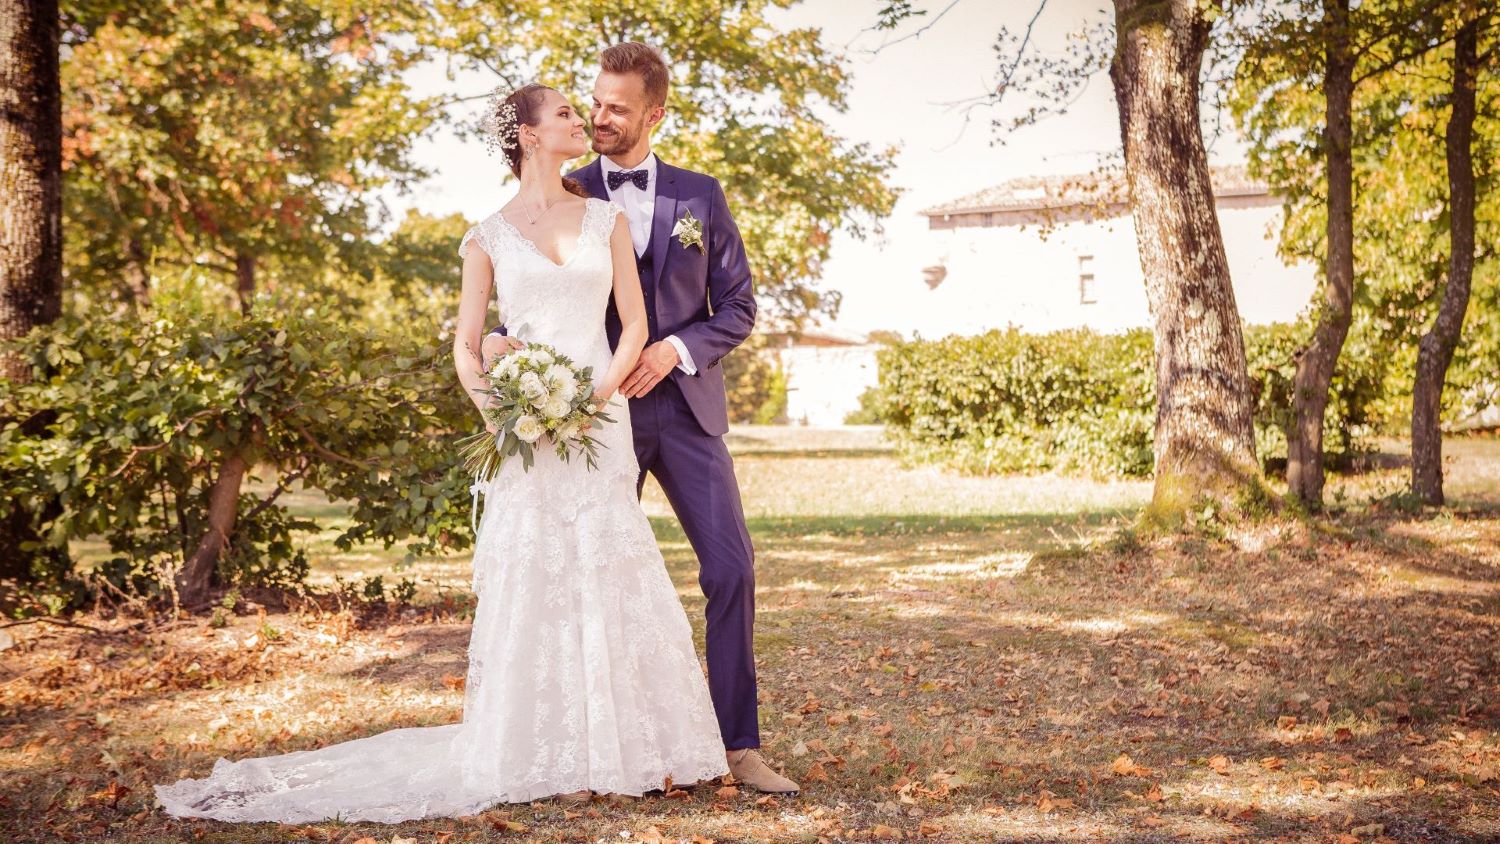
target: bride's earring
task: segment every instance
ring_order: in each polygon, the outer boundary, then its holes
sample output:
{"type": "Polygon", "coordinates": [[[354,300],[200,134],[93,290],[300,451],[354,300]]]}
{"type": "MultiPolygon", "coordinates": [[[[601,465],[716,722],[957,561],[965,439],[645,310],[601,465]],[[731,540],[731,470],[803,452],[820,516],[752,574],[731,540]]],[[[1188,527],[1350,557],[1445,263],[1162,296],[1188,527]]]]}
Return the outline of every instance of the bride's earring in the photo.
{"type": "Polygon", "coordinates": [[[525,154],[525,159],[530,160],[534,156],[536,149],[536,145],[532,145],[527,148],[525,154]]]}

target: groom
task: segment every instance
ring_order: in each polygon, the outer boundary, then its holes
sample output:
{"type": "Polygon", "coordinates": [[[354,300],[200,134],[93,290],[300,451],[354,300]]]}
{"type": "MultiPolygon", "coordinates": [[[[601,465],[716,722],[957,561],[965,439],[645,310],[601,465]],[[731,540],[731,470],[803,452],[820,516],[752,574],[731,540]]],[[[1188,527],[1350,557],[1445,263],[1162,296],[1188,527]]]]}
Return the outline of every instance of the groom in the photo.
{"type": "MultiPolygon", "coordinates": [[[[750,336],[757,309],[745,250],[720,185],[714,178],[666,164],[651,151],[650,132],[664,117],[669,82],[667,66],[657,49],[634,41],[605,48],[592,100],[593,150],[601,156],[572,174],[596,198],[611,200],[624,208],[635,249],[648,319],[648,343],[620,391],[629,399],[635,450],[641,471],[638,495],[648,472],[657,477],[700,562],[700,585],[706,597],[706,645],[710,690],[734,778],[763,793],[796,795],[800,786],[770,769],[759,753],[757,690],[752,640],[754,613],[753,547],[745,523],[732,461],[722,437],[729,430],[721,359],[750,336]]],[[[610,344],[616,346],[622,327],[612,301],[605,318],[610,344]]],[[[502,345],[503,325],[485,339],[485,359],[502,345]]]]}

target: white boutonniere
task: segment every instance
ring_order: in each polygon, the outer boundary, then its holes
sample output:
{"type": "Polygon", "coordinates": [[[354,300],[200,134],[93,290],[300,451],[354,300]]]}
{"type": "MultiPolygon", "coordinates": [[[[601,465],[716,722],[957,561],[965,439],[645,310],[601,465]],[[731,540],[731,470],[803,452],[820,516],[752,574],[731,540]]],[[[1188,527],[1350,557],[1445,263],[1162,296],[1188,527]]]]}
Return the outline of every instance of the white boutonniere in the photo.
{"type": "Polygon", "coordinates": [[[706,255],[706,249],[703,242],[702,223],[693,216],[690,210],[685,210],[684,216],[677,221],[672,231],[672,236],[678,238],[685,248],[696,246],[706,255]]]}

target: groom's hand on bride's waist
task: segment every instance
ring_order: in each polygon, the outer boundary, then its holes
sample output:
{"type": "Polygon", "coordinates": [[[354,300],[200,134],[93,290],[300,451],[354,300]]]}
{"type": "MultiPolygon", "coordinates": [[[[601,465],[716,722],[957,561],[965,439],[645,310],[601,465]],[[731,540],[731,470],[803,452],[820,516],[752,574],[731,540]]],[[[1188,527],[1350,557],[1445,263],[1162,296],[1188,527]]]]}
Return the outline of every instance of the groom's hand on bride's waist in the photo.
{"type": "Polygon", "coordinates": [[[620,391],[628,398],[636,398],[646,395],[680,363],[681,359],[675,346],[668,341],[659,341],[646,347],[642,352],[635,368],[626,378],[620,391]]]}

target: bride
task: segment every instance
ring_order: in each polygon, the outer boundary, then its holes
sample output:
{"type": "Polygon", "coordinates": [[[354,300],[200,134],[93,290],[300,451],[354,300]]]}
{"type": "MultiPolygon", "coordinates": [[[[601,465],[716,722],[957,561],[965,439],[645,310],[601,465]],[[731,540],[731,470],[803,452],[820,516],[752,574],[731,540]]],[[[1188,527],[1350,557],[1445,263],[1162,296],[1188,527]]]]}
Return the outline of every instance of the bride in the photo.
{"type": "Polygon", "coordinates": [[[593,792],[638,796],[671,780],[688,784],[727,773],[724,747],[686,617],[636,493],[637,466],[627,403],[614,396],[648,339],[647,319],[628,225],[619,205],[582,196],[582,187],[560,177],[561,165],[589,149],[582,119],[558,91],[532,83],[510,94],[490,113],[489,140],[503,151],[521,184],[517,197],[466,233],[458,250],[464,259],[455,351],[459,379],[470,397],[482,402],[479,348],[491,288],[513,338],[550,344],[582,366],[593,366],[598,399],[616,421],[594,432],[602,446],[594,472],[540,448],[530,471],[508,459],[494,479],[473,486],[487,495],[473,558],[473,585],[479,598],[470,643],[463,721],[452,725],[398,729],[317,749],[231,762],[221,757],[207,778],[156,786],[157,797],[170,815],[237,821],[308,822],[330,818],[383,822],[475,814],[499,802],[523,802],[556,795],[579,801],[593,792]],[[624,326],[613,354],[606,339],[605,313],[611,294],[624,326]]]}

